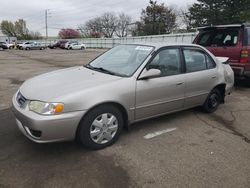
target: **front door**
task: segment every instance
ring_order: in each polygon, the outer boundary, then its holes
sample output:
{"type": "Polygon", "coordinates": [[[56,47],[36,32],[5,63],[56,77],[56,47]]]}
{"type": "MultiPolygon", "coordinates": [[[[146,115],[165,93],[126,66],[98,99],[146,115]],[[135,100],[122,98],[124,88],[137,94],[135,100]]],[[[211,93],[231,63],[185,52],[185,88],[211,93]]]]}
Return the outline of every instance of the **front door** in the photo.
{"type": "Polygon", "coordinates": [[[145,69],[148,70],[152,68],[154,69],[158,69],[161,71],[161,75],[157,77],[143,80],[138,79],[136,89],[136,110],[135,112],[136,120],[146,119],[147,118],[164,114],[183,109],[184,103],[184,97],[185,83],[184,76],[182,73],[183,69],[180,56],[180,48],[166,48],[160,50],[150,63],[146,65],[145,69]]]}

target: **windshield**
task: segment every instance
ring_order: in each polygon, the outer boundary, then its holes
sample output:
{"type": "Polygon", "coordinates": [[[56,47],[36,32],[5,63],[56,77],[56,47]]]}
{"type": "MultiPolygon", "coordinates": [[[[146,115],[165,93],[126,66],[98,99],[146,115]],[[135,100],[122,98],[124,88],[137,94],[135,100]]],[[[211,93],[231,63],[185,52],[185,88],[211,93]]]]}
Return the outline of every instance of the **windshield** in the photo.
{"type": "Polygon", "coordinates": [[[154,49],[152,46],[134,45],[120,45],[111,49],[94,60],[86,67],[91,68],[98,70],[105,73],[112,73],[121,76],[132,76],[132,75],[147,57],[152,51],[154,49]]]}

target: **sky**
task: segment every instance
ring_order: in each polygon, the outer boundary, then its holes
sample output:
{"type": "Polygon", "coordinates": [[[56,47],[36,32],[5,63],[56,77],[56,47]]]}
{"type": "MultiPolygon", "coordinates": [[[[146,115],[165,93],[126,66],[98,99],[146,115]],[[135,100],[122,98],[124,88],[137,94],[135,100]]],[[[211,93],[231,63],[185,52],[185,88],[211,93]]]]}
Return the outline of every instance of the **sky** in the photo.
{"type": "MultiPolygon", "coordinates": [[[[131,16],[133,21],[138,21],[140,18],[141,10],[149,4],[149,0],[0,0],[0,21],[5,20],[14,21],[21,18],[27,22],[27,26],[29,30],[34,31],[39,31],[44,37],[45,33],[45,10],[48,10],[48,36],[57,36],[58,32],[61,28],[71,28],[76,29],[79,25],[83,24],[90,19],[100,15],[105,12],[111,12],[118,13],[123,12],[131,16]]],[[[197,0],[159,0],[156,2],[163,3],[168,6],[177,8],[185,8],[189,5],[191,5],[197,0]]]]}

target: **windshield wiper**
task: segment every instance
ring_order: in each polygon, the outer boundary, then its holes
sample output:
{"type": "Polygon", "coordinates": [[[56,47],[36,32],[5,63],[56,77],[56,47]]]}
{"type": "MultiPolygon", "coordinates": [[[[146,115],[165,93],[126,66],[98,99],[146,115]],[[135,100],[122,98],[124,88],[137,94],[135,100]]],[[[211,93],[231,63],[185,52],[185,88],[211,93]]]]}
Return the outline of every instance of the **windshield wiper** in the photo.
{"type": "Polygon", "coordinates": [[[86,67],[92,70],[94,70],[105,73],[112,75],[114,75],[121,76],[121,75],[116,73],[103,68],[104,67],[94,67],[89,64],[83,66],[86,67]]]}

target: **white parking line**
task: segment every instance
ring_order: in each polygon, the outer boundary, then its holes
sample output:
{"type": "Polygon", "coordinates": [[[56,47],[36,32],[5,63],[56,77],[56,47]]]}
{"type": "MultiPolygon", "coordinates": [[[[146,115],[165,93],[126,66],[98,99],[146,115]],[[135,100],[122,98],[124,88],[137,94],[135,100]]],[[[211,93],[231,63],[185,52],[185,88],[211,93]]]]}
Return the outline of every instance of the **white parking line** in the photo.
{"type": "Polygon", "coordinates": [[[151,139],[152,138],[163,134],[166,133],[176,130],[176,128],[168,128],[170,129],[166,129],[161,131],[153,132],[155,133],[150,133],[144,136],[144,139],[151,139]]]}

